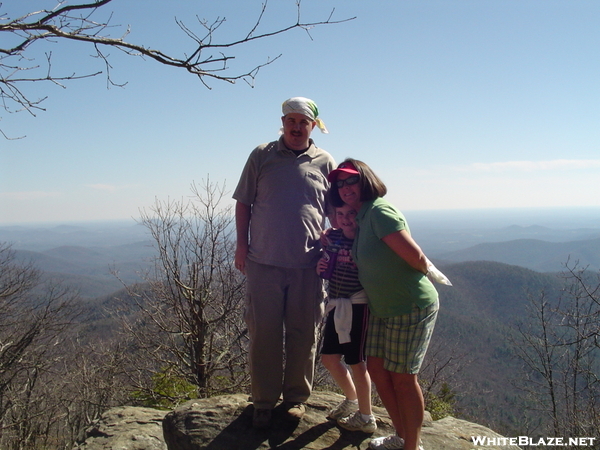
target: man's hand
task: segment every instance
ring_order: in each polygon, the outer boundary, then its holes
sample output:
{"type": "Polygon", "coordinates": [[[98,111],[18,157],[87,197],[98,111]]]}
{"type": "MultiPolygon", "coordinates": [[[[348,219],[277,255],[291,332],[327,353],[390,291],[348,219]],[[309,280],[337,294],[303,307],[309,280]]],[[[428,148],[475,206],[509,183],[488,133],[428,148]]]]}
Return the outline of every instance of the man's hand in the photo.
{"type": "Polygon", "coordinates": [[[239,244],[236,246],[235,259],[235,267],[241,272],[245,275],[245,264],[248,253],[248,245],[239,244]]]}
{"type": "Polygon", "coordinates": [[[242,203],[238,201],[236,204],[235,214],[236,224],[236,235],[237,239],[235,257],[234,263],[236,268],[245,274],[245,264],[249,249],[248,238],[249,240],[249,227],[251,216],[251,206],[242,203]]]}
{"type": "Polygon", "coordinates": [[[330,237],[329,239],[329,234],[333,229],[334,228],[329,228],[321,232],[320,237],[320,243],[323,248],[327,246],[331,246],[332,244],[330,237]]]}
{"type": "Polygon", "coordinates": [[[316,269],[317,274],[320,275],[328,268],[328,260],[323,257],[319,259],[316,269]]]}

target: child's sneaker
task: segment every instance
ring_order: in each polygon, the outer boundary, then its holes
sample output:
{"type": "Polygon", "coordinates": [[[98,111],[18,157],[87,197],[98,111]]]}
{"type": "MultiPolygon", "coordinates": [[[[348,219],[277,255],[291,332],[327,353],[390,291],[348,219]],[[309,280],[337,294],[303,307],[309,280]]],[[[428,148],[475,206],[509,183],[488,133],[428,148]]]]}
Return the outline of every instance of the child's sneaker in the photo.
{"type": "Polygon", "coordinates": [[[403,449],[404,445],[404,440],[398,436],[394,434],[389,436],[375,438],[371,440],[369,444],[369,448],[373,450],[399,450],[403,449]]]}
{"type": "Polygon", "coordinates": [[[356,411],[353,415],[339,419],[337,420],[338,425],[347,430],[352,431],[361,431],[365,433],[373,433],[377,428],[374,416],[372,416],[367,420],[364,419],[360,411],[356,411]]]}
{"type": "Polygon", "coordinates": [[[347,399],[345,399],[333,409],[329,413],[327,416],[328,419],[337,420],[350,415],[358,409],[358,402],[354,402],[347,399]]]}

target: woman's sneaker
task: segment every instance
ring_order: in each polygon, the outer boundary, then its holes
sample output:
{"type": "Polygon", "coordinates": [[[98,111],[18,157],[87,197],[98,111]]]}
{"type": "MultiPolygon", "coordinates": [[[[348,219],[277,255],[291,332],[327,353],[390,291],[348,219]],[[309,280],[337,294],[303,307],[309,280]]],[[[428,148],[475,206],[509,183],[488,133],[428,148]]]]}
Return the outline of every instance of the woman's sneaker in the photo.
{"type": "Polygon", "coordinates": [[[345,399],[333,409],[329,413],[327,416],[328,419],[337,420],[350,415],[358,409],[358,403],[345,399]]]}
{"type": "Polygon", "coordinates": [[[354,413],[354,414],[337,420],[338,425],[343,428],[350,431],[361,431],[365,433],[373,433],[377,428],[375,417],[371,416],[368,420],[365,420],[359,410],[354,413]]]}
{"type": "Polygon", "coordinates": [[[384,437],[380,437],[372,439],[369,444],[369,448],[373,450],[399,450],[403,449],[404,445],[404,440],[396,435],[391,435],[384,437]]]}

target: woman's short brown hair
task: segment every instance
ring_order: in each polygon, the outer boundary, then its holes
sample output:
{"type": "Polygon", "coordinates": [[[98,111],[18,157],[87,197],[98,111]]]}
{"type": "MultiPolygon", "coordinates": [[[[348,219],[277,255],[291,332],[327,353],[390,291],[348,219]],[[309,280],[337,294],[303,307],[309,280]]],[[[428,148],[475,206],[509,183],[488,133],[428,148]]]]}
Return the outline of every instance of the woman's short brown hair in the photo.
{"type": "MultiPolygon", "coordinates": [[[[356,169],[360,175],[359,185],[360,189],[360,198],[361,202],[373,200],[379,197],[384,197],[387,193],[387,188],[383,182],[371,169],[368,165],[361,161],[352,158],[348,158],[342,163],[351,163],[356,169]]],[[[328,193],[329,201],[332,206],[339,207],[345,205],[339,194],[338,188],[336,184],[337,180],[333,180],[328,193]]]]}

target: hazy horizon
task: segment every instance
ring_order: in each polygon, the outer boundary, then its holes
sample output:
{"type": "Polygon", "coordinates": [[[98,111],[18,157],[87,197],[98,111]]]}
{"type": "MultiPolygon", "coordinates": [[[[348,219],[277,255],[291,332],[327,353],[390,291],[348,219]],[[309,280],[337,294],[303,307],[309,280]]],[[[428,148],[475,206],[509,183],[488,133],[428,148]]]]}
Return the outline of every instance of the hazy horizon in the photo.
{"type": "MultiPolygon", "coordinates": [[[[441,226],[438,221],[442,218],[448,221],[443,224],[449,227],[500,228],[513,225],[526,227],[534,225],[557,229],[564,228],[600,228],[600,206],[574,206],[572,207],[547,207],[483,208],[402,210],[411,226],[441,226]]],[[[69,220],[35,221],[29,222],[0,222],[0,228],[20,227],[29,228],[41,227],[80,226],[142,226],[136,218],[123,219],[69,220]]]]}
{"type": "MultiPolygon", "coordinates": [[[[137,217],[141,209],[151,207],[156,199],[186,199],[191,195],[190,185],[208,178],[234,189],[249,154],[258,145],[278,138],[282,101],[295,95],[314,99],[330,134],[312,133],[315,144],[329,152],[338,163],[351,156],[367,163],[387,185],[389,201],[408,214],[422,210],[439,211],[484,208],[600,206],[600,110],[598,1],[506,0],[501,2],[418,0],[375,2],[302,0],[302,19],[321,22],[335,9],[334,20],[355,17],[352,21],[291,32],[225,52],[237,58],[229,60],[232,71],[244,71],[280,54],[282,58],[261,69],[253,85],[211,82],[208,90],[195,75],[111,50],[111,79],[126,86],[107,89],[105,76],[80,79],[64,87],[35,82],[24,87],[31,98],[46,98],[38,115],[2,114],[1,129],[10,136],[24,139],[2,140],[0,147],[0,221],[15,223],[66,222],[137,217]]],[[[168,17],[175,17],[201,36],[205,31],[196,18],[226,17],[215,38],[221,43],[235,41],[252,29],[262,10],[262,1],[174,2],[146,0],[142,15],[136,2],[113,2],[95,10],[93,20],[111,19],[110,33],[124,33],[133,43],[185,54],[197,44],[168,17]]],[[[51,41],[32,46],[43,76],[45,55],[52,51],[53,69],[59,74],[106,71],[104,60],[92,58],[85,44],[51,41]]],[[[294,0],[269,2],[257,33],[271,31],[297,22],[298,11],[294,0]]],[[[1,2],[0,17],[20,17],[34,10],[33,2],[1,2]]]]}

